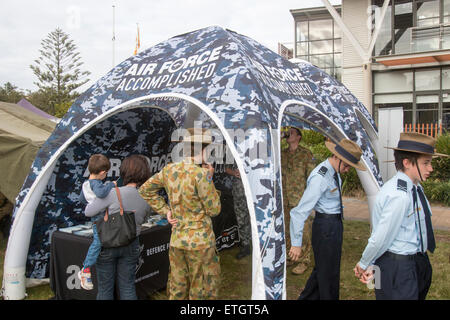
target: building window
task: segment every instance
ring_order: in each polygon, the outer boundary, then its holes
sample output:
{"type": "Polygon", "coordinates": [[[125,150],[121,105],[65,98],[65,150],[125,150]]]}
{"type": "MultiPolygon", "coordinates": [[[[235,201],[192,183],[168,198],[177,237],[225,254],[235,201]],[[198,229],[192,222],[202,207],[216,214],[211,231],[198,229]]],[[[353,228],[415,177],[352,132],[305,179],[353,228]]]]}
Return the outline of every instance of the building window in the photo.
{"type": "Polygon", "coordinates": [[[442,88],[445,89],[450,89],[450,69],[443,69],[442,72],[442,88]]]}
{"type": "Polygon", "coordinates": [[[416,123],[421,124],[425,124],[438,123],[439,119],[438,117],[439,105],[439,95],[417,95],[415,101],[416,99],[416,123]]]}
{"type": "Polygon", "coordinates": [[[413,9],[411,1],[395,1],[394,14],[394,34],[395,52],[396,54],[403,53],[407,53],[411,51],[410,47],[411,41],[411,29],[413,26],[413,9]]]}
{"type": "Polygon", "coordinates": [[[296,21],[296,57],[308,61],[323,70],[337,79],[341,81],[342,51],[341,32],[334,22],[332,18],[325,18],[306,20],[302,19],[302,21],[296,21]]]}
{"type": "Polygon", "coordinates": [[[442,70],[442,124],[443,128],[449,131],[450,129],[450,68],[447,68],[442,70]]]}
{"type": "Polygon", "coordinates": [[[404,123],[412,123],[413,117],[412,111],[413,109],[413,93],[398,93],[396,94],[381,94],[375,95],[374,102],[374,110],[376,110],[376,120],[378,123],[378,110],[382,108],[387,108],[402,107],[404,116],[404,123]]]}
{"type": "Polygon", "coordinates": [[[443,129],[450,130],[450,68],[445,68],[421,69],[405,70],[386,72],[375,72],[373,75],[373,90],[374,94],[373,103],[374,116],[377,122],[378,109],[383,108],[403,107],[404,124],[419,125],[431,125],[442,124],[443,129]]]}
{"type": "Polygon", "coordinates": [[[443,5],[443,21],[441,21],[445,24],[450,22],[450,0],[444,0],[443,5]]]}
{"type": "Polygon", "coordinates": [[[432,90],[439,90],[440,88],[440,69],[435,69],[433,70],[417,70],[415,73],[415,90],[417,91],[432,90]]]}
{"type": "Polygon", "coordinates": [[[417,27],[425,27],[438,25],[440,22],[440,8],[439,10],[440,4],[440,0],[416,0],[417,14],[416,13],[417,20],[417,27]]]}
{"type": "Polygon", "coordinates": [[[383,93],[404,92],[413,92],[413,72],[408,70],[406,71],[398,71],[378,73],[374,73],[374,93],[383,93]]]}
{"type": "Polygon", "coordinates": [[[319,40],[317,41],[312,41],[308,44],[310,44],[310,51],[309,53],[312,57],[312,55],[329,53],[333,53],[333,40],[319,40]]]}
{"type": "Polygon", "coordinates": [[[313,20],[309,21],[309,28],[310,30],[309,35],[309,39],[312,41],[316,40],[331,39],[333,38],[333,20],[331,19],[324,19],[322,20],[313,20]]]}
{"type": "MultiPolygon", "coordinates": [[[[392,10],[391,5],[389,5],[386,12],[385,17],[382,22],[376,42],[374,47],[375,53],[374,51],[375,56],[388,55],[392,53],[392,38],[391,29],[392,31],[391,22],[391,16],[392,10]]],[[[373,1],[374,9],[374,27],[379,21],[381,14],[381,9],[383,5],[384,0],[377,0],[373,1]]]]}
{"type": "Polygon", "coordinates": [[[443,109],[442,122],[442,126],[445,130],[449,131],[450,129],[450,93],[446,93],[444,94],[443,95],[443,109]]]}
{"type": "MultiPolygon", "coordinates": [[[[373,53],[376,56],[432,51],[446,49],[450,49],[450,27],[448,24],[450,21],[450,0],[396,0],[390,2],[380,29],[373,53]]],[[[373,28],[380,18],[384,0],[372,0],[374,20],[373,18],[373,28]]]]}

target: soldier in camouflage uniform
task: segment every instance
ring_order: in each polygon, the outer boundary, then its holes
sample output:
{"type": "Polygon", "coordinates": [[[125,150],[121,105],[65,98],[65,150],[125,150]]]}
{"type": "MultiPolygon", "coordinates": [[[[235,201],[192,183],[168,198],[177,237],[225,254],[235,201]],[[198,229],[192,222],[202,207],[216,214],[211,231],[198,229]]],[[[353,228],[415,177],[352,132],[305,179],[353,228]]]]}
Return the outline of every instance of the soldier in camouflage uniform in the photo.
{"type": "MultiPolygon", "coordinates": [[[[212,181],[214,169],[211,165],[203,165],[207,167],[201,167],[203,152],[191,157],[186,157],[180,162],[168,164],[158,173],[145,182],[140,191],[143,198],[147,200],[150,206],[159,214],[166,215],[172,226],[169,254],[170,270],[168,283],[169,299],[181,299],[200,300],[217,298],[220,279],[220,263],[216,248],[215,234],[213,230],[211,217],[217,216],[221,209],[220,196],[212,181]],[[170,207],[158,193],[163,187],[166,191],[170,203],[170,207]]],[[[211,137],[206,135],[194,135],[191,130],[191,138],[185,138],[185,143],[192,147],[195,142],[202,143],[202,149],[211,141],[211,137]]]]}
{"type": "MultiPolygon", "coordinates": [[[[290,234],[290,213],[291,209],[297,206],[301,198],[306,187],[306,182],[309,175],[316,165],[311,151],[299,145],[302,137],[301,132],[298,128],[291,127],[288,131],[286,138],[289,147],[281,151],[282,185],[283,183],[283,201],[284,207],[286,248],[291,247],[290,234]]],[[[312,222],[313,218],[310,216],[305,223],[302,247],[302,255],[298,264],[292,269],[292,273],[297,274],[301,274],[305,272],[311,263],[312,251],[311,240],[312,230],[312,222]]],[[[287,265],[290,266],[295,263],[288,258],[287,265]]]]}
{"type": "Polygon", "coordinates": [[[228,165],[226,168],[226,173],[233,176],[232,186],[232,190],[234,210],[236,218],[238,224],[238,228],[240,243],[240,250],[236,256],[237,259],[241,259],[247,256],[251,253],[251,226],[249,212],[248,210],[245,192],[238,168],[236,162],[232,165],[228,165]]]}

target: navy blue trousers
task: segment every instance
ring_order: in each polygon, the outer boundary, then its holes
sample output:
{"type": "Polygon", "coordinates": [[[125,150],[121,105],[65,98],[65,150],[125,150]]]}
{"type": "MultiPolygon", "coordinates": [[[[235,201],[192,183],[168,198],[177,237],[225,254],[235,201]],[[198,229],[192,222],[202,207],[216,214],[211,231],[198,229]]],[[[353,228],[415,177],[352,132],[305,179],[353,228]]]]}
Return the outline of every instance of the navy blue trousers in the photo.
{"type": "Polygon", "coordinates": [[[427,254],[420,254],[415,256],[410,259],[396,259],[395,257],[384,254],[376,260],[375,264],[380,268],[380,289],[375,289],[376,299],[379,300],[425,300],[427,294],[431,284],[432,276],[432,268],[427,254]]]}
{"type": "Polygon", "coordinates": [[[341,254],[343,237],[343,223],[339,216],[335,215],[328,217],[316,213],[312,226],[312,245],[315,261],[315,266],[306,284],[304,289],[298,298],[300,300],[339,300],[340,271],[341,254]]]}

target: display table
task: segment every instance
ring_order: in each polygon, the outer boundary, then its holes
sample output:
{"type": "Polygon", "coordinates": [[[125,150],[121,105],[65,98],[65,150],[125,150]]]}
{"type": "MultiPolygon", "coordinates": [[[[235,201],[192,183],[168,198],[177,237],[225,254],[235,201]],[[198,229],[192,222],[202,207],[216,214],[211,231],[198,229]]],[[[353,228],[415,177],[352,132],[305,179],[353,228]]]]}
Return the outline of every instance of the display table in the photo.
{"type": "MultiPolygon", "coordinates": [[[[78,273],[81,268],[92,239],[92,237],[81,236],[59,231],[55,231],[52,236],[50,256],[50,286],[55,294],[55,298],[61,300],[69,300],[73,299],[88,300],[92,300],[96,299],[97,291],[97,278],[95,266],[91,268],[92,278],[94,286],[94,290],[85,290],[81,288],[78,273]]],[[[150,293],[165,287],[168,279],[169,263],[168,253],[170,240],[171,228],[170,224],[165,226],[155,226],[151,228],[147,228],[143,227],[140,236],[140,253],[136,276],[136,291],[139,299],[146,299],[150,293]]]]}

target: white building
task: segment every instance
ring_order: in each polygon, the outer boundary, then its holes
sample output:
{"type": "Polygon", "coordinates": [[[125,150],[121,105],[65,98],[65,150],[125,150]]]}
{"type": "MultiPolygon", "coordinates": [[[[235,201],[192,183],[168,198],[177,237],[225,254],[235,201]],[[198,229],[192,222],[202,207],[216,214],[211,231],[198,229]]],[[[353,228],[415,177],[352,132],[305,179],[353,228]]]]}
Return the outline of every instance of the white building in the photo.
{"type": "Polygon", "coordinates": [[[291,10],[295,25],[295,33],[294,56],[311,62],[342,81],[369,110],[377,122],[379,109],[401,107],[403,114],[403,125],[432,124],[442,124],[444,129],[450,129],[450,0],[343,0],[341,6],[330,6],[329,1],[323,0],[324,7],[291,10]]]}

